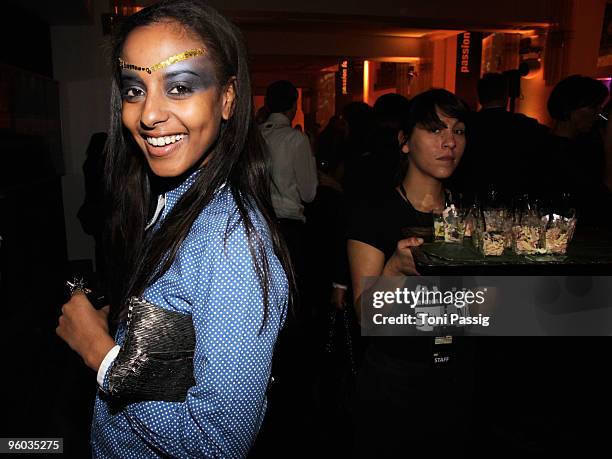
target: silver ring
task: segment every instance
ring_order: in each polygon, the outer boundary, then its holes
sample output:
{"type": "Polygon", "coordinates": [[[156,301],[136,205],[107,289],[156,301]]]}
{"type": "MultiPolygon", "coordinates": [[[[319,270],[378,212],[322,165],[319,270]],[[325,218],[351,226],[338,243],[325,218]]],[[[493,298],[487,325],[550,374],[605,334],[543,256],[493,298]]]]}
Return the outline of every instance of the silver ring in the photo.
{"type": "Polygon", "coordinates": [[[88,294],[92,291],[85,286],[85,282],[83,278],[74,277],[71,281],[66,281],[65,285],[69,288],[70,294],[72,297],[75,293],[79,293],[88,294]]]}

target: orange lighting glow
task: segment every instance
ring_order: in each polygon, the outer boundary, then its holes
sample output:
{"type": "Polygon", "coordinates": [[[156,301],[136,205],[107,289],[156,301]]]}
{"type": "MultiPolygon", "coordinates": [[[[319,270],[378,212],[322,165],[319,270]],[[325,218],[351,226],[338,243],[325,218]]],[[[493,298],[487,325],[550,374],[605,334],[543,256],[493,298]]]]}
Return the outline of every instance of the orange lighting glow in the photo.
{"type": "Polygon", "coordinates": [[[397,56],[399,57],[368,57],[369,62],[370,61],[379,62],[385,62],[406,63],[416,63],[420,62],[420,58],[418,57],[401,57],[397,56]]]}
{"type": "Polygon", "coordinates": [[[143,9],[145,7],[139,6],[132,6],[134,7],[126,6],[120,7],[115,5],[114,10],[115,15],[124,16],[126,17],[136,13],[143,9]]]}
{"type": "Polygon", "coordinates": [[[369,77],[370,69],[370,62],[367,60],[365,60],[363,70],[363,102],[369,105],[370,91],[370,75],[369,77]]]}
{"type": "Polygon", "coordinates": [[[110,0],[111,7],[113,11],[116,16],[121,16],[126,17],[138,12],[145,7],[140,4],[144,2],[138,0],[110,0]]]}

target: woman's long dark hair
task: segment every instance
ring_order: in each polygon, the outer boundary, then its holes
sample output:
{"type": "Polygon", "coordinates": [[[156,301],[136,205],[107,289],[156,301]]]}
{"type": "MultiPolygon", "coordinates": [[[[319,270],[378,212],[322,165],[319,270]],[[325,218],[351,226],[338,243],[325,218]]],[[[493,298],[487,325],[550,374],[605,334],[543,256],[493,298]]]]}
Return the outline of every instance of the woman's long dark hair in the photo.
{"type": "MultiPolygon", "coordinates": [[[[437,114],[437,110],[451,118],[455,118],[465,123],[468,122],[470,111],[467,105],[458,97],[454,94],[444,89],[434,88],[417,95],[409,103],[407,107],[407,111],[401,119],[400,128],[406,140],[410,138],[416,126],[419,126],[426,129],[442,129],[446,127],[437,114]]],[[[409,163],[407,154],[401,154],[400,163],[396,177],[396,185],[400,185],[407,172],[409,163]]]]}
{"type": "MultiPolygon", "coordinates": [[[[264,302],[263,327],[268,316],[269,302],[270,269],[264,247],[264,241],[253,220],[253,212],[260,213],[269,229],[275,253],[280,261],[289,281],[291,296],[295,290],[294,275],[287,249],[277,229],[270,197],[270,184],[261,136],[254,122],[250,80],[245,49],[238,29],[209,5],[197,0],[169,0],[155,4],[125,19],[115,30],[111,56],[114,76],[111,93],[111,123],[107,148],[105,172],[110,215],[107,236],[109,251],[109,297],[114,325],[126,318],[127,298],[142,295],[147,286],[159,279],[170,267],[194,222],[219,188],[225,183],[231,191],[247,235],[249,248],[259,280],[264,302]],[[151,173],[144,156],[122,124],[119,57],[128,34],[138,27],[167,21],[178,22],[201,39],[215,68],[220,91],[232,83],[236,94],[232,117],[222,123],[218,137],[212,148],[202,156],[208,155],[208,161],[196,176],[194,183],[179,200],[157,230],[145,232],[146,221],[151,207],[152,183],[151,173]]],[[[227,225],[225,241],[236,227],[227,225]]]]}

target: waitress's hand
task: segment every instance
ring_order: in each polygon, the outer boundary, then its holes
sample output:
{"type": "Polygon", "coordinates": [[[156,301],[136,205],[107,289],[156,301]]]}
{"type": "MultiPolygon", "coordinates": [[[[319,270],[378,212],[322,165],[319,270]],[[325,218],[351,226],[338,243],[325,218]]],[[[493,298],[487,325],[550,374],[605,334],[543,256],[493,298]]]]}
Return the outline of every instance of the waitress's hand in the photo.
{"type": "Polygon", "coordinates": [[[95,309],[84,294],[76,292],[63,307],[56,333],[61,338],[75,351],[82,357],[87,366],[97,371],[102,361],[110,349],[116,345],[109,333],[108,322],[108,305],[99,310],[95,309]]]}
{"type": "Polygon", "coordinates": [[[384,267],[382,275],[385,276],[401,276],[420,275],[416,269],[415,263],[412,254],[411,249],[420,245],[423,243],[423,239],[414,237],[403,239],[398,242],[396,249],[391,258],[387,262],[384,267]]]}

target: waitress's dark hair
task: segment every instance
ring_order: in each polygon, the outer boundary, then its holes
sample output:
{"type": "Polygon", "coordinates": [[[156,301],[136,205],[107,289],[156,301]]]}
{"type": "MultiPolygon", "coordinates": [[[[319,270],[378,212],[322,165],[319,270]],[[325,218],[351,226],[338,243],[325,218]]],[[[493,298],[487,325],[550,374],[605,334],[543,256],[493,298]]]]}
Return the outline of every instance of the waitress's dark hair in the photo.
{"type": "MultiPolygon", "coordinates": [[[[125,319],[127,298],[142,294],[147,286],[161,277],[170,267],[196,219],[224,183],[232,194],[248,239],[249,248],[259,280],[264,302],[263,328],[269,312],[269,289],[271,272],[264,248],[265,241],[255,225],[253,215],[259,213],[269,228],[275,253],[280,261],[289,281],[291,296],[295,290],[294,274],[287,249],[277,229],[270,197],[270,184],[262,140],[254,121],[250,79],[245,48],[239,30],[205,2],[195,0],[170,0],[159,2],[127,18],[118,25],[113,37],[112,54],[113,76],[111,94],[111,116],[105,168],[106,188],[111,208],[106,240],[109,245],[109,295],[113,324],[125,319]],[[232,116],[222,123],[218,137],[212,147],[202,155],[209,159],[197,175],[193,184],[183,195],[156,231],[144,231],[152,203],[152,174],[143,155],[122,123],[121,116],[122,104],[119,59],[128,34],[138,27],[170,21],[178,23],[202,40],[208,56],[214,65],[219,91],[234,84],[235,98],[232,116]]],[[[224,241],[237,226],[228,224],[224,241]]]]}
{"type": "MultiPolygon", "coordinates": [[[[458,97],[454,94],[444,89],[435,88],[426,91],[418,95],[411,99],[404,114],[401,118],[400,129],[404,134],[405,138],[409,140],[416,126],[426,129],[441,129],[447,127],[438,116],[437,111],[438,110],[450,118],[455,118],[467,124],[470,115],[470,111],[467,105],[458,97]]],[[[396,185],[402,181],[407,171],[408,165],[408,155],[402,154],[398,171],[396,178],[396,185]]]]}

